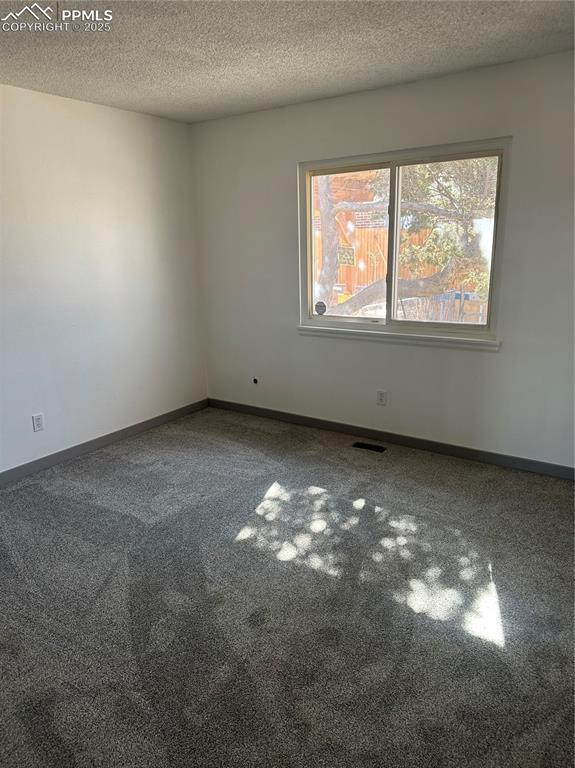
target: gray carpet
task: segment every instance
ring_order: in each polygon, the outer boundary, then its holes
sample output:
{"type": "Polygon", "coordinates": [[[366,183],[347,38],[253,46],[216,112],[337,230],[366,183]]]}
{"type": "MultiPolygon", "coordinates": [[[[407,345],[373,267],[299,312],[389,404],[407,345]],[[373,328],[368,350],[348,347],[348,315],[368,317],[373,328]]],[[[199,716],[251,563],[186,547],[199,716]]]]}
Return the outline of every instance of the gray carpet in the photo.
{"type": "Polygon", "coordinates": [[[352,437],[209,409],[31,477],[0,492],[0,707],[0,762],[3,768],[183,767],[222,768],[463,768],[546,768],[572,766],[572,486],[567,482],[393,446],[380,455],[352,448],[352,437]]]}

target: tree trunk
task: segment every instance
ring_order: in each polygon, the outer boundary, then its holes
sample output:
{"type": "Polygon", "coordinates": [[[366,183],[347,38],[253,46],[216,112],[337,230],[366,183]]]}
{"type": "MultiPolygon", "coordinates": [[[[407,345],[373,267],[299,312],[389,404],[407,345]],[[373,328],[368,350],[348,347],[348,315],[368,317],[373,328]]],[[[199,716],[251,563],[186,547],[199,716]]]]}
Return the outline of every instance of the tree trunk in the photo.
{"type": "Polygon", "coordinates": [[[386,279],[380,279],[368,285],[358,293],[338,305],[328,309],[326,314],[330,315],[343,315],[347,316],[357,314],[363,307],[367,305],[384,301],[386,297],[386,279]]]}
{"type": "Polygon", "coordinates": [[[338,247],[339,241],[333,201],[331,193],[331,185],[329,176],[323,175],[317,177],[319,194],[319,205],[321,228],[322,256],[322,265],[319,277],[316,299],[323,301],[328,305],[330,304],[334,287],[337,281],[338,271],[338,247]]]}
{"type": "MultiPolygon", "coordinates": [[[[455,267],[455,260],[451,259],[441,270],[426,278],[410,279],[397,279],[397,298],[423,297],[440,294],[448,291],[455,267]]],[[[381,279],[372,283],[346,301],[328,310],[326,314],[354,315],[367,305],[385,301],[387,283],[386,279],[381,279]]]]}
{"type": "Polygon", "coordinates": [[[399,298],[420,297],[431,296],[443,293],[449,289],[456,265],[455,259],[451,259],[441,270],[425,278],[407,279],[398,279],[397,284],[397,294],[399,298]]]}

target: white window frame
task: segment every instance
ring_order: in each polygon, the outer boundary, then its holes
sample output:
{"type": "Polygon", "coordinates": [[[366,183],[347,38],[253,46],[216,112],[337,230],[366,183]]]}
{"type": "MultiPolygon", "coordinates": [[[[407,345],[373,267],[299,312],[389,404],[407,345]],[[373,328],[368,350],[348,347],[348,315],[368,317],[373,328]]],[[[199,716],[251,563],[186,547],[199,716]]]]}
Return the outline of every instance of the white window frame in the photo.
{"type": "Polygon", "coordinates": [[[500,282],[499,254],[502,248],[504,211],[507,189],[507,180],[511,143],[510,137],[492,139],[383,153],[298,163],[300,275],[300,333],[327,336],[355,337],[404,343],[490,349],[497,350],[501,344],[496,332],[500,282]],[[398,192],[398,167],[405,165],[464,159],[497,155],[499,160],[489,292],[487,322],[483,325],[412,321],[392,319],[395,303],[395,269],[398,245],[396,235],[399,207],[396,203],[398,192]],[[367,318],[330,315],[313,315],[313,293],[311,184],[314,176],[390,167],[389,239],[388,248],[387,296],[388,318],[367,318]]]}

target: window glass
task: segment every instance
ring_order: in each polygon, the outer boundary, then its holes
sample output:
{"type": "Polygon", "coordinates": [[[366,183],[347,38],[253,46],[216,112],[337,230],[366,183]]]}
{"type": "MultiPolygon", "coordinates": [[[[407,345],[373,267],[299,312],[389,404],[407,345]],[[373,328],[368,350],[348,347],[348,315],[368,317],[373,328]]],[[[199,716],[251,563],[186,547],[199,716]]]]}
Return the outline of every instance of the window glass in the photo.
{"type": "Polygon", "coordinates": [[[311,234],[313,286],[312,291],[312,314],[316,316],[355,316],[373,318],[386,318],[386,285],[388,250],[390,168],[377,168],[368,170],[312,176],[311,234]]]}
{"type": "Polygon", "coordinates": [[[482,325],[487,324],[494,232],[498,168],[498,156],[492,156],[407,165],[399,168],[398,254],[395,272],[395,296],[394,319],[401,321],[459,323],[482,325]]]}

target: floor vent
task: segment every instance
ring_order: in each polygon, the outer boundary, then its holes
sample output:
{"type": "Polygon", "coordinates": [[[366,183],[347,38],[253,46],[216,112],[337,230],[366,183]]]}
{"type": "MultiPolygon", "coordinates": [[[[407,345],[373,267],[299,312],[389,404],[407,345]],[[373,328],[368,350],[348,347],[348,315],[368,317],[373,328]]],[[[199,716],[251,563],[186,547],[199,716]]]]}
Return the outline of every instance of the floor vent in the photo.
{"type": "Polygon", "coordinates": [[[371,451],[380,453],[385,452],[386,448],[382,446],[374,444],[362,442],[355,442],[352,447],[358,448],[371,451]]]}

